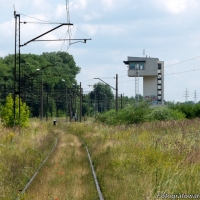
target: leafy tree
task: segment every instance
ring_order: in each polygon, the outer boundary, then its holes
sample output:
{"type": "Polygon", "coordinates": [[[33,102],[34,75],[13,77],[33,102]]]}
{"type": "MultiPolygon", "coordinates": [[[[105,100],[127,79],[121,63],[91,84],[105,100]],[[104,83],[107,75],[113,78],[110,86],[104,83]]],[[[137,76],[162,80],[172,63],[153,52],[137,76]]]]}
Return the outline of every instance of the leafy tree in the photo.
{"type": "Polygon", "coordinates": [[[114,105],[114,96],[112,92],[110,87],[107,85],[103,84],[99,82],[93,86],[93,91],[89,94],[90,96],[91,101],[92,105],[90,106],[93,106],[95,110],[97,110],[99,112],[103,112],[107,110],[110,110],[114,105]]]}
{"type": "Polygon", "coordinates": [[[27,103],[22,103],[21,98],[20,101],[18,96],[16,99],[16,103],[15,110],[16,118],[14,121],[14,112],[13,108],[14,106],[14,102],[11,94],[10,94],[6,97],[6,101],[5,106],[2,107],[1,112],[1,118],[2,122],[5,126],[9,126],[10,127],[14,125],[14,124],[17,125],[24,126],[28,126],[30,112],[28,106],[25,104],[27,103]],[[20,121],[19,118],[19,100],[20,102],[20,121]]]}
{"type": "MultiPolygon", "coordinates": [[[[138,96],[137,94],[135,99],[132,95],[131,97],[125,96],[122,98],[123,104],[123,108],[124,108],[128,106],[132,106],[136,104],[137,101],[138,103],[138,96]]],[[[139,96],[139,101],[140,103],[144,101],[143,98],[143,97],[140,93],[139,96]]]]}
{"type": "Polygon", "coordinates": [[[93,113],[93,108],[91,104],[91,102],[90,95],[88,94],[84,94],[82,98],[82,114],[83,116],[90,115],[93,113]]]}
{"type": "MultiPolygon", "coordinates": [[[[57,110],[65,110],[64,95],[66,86],[69,88],[71,88],[73,84],[76,84],[76,75],[80,72],[80,68],[76,64],[72,56],[65,52],[52,52],[50,53],[43,53],[42,55],[28,54],[21,54],[20,60],[21,66],[21,95],[22,101],[28,105],[33,116],[39,116],[40,111],[41,97],[41,89],[43,86],[44,113],[47,112],[51,115],[57,111],[58,114],[62,112],[57,110]],[[62,79],[66,81],[63,83],[62,79]],[[36,70],[38,69],[44,69],[42,70],[36,70]]],[[[13,93],[14,77],[13,69],[14,63],[14,55],[9,55],[3,58],[0,58],[0,103],[4,104],[7,94],[13,93]]],[[[15,85],[18,87],[18,84],[15,85]]]]}

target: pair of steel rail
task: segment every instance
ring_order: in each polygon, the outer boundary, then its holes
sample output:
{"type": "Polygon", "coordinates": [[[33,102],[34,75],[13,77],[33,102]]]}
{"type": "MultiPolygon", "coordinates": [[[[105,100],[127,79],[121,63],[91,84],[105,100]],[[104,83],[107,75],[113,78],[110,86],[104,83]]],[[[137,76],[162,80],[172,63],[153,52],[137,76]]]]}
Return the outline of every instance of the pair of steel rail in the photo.
{"type": "MultiPolygon", "coordinates": [[[[20,199],[22,196],[26,191],[28,189],[32,182],[35,178],[40,170],[48,159],[51,154],[52,154],[54,150],[57,145],[58,141],[57,137],[54,145],[50,152],[42,163],[36,171],[32,177],[29,181],[25,186],[21,193],[20,194],[16,199],[16,200],[20,200],[20,199]]],[[[86,149],[86,150],[88,157],[89,161],[93,176],[95,183],[99,198],[99,200],[104,200],[99,184],[97,178],[94,168],[90,154],[88,148],[83,140],[82,140],[86,149]]]]}

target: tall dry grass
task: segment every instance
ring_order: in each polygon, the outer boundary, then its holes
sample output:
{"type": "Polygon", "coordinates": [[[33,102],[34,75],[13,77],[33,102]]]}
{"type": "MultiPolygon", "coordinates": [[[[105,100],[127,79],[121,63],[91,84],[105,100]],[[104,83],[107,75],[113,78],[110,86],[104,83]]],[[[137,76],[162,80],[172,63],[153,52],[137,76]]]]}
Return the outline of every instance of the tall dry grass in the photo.
{"type": "Polygon", "coordinates": [[[47,123],[42,123],[36,119],[30,122],[30,126],[28,128],[24,128],[20,130],[20,135],[17,129],[15,133],[12,128],[6,128],[0,125],[0,199],[11,200],[9,199],[14,199],[18,196],[32,176],[44,159],[47,156],[55,141],[55,134],[49,129],[50,125],[47,123]]]}
{"type": "Polygon", "coordinates": [[[0,199],[14,199],[19,193],[48,153],[54,143],[55,135],[59,140],[57,148],[40,172],[27,192],[22,198],[27,200],[32,199],[85,199],[98,199],[87,156],[81,140],[83,138],[88,147],[91,154],[97,176],[105,199],[122,200],[131,199],[136,200],[141,199],[150,200],[157,199],[157,194],[195,194],[199,193],[200,179],[200,119],[192,119],[194,120],[172,121],[145,123],[137,125],[106,126],[102,124],[88,123],[72,123],[60,122],[55,126],[49,123],[42,124],[37,121],[32,121],[30,128],[23,129],[20,135],[13,133],[12,129],[0,127],[0,199]]]}
{"type": "Polygon", "coordinates": [[[131,199],[135,200],[142,199],[157,199],[157,195],[166,193],[171,194],[199,194],[200,178],[200,119],[192,119],[194,120],[172,121],[145,123],[138,125],[133,125],[127,126],[123,125],[117,126],[106,126],[102,124],[82,124],[70,125],[68,129],[73,133],[83,137],[89,147],[102,191],[104,195],[105,199],[122,200],[131,199]]]}

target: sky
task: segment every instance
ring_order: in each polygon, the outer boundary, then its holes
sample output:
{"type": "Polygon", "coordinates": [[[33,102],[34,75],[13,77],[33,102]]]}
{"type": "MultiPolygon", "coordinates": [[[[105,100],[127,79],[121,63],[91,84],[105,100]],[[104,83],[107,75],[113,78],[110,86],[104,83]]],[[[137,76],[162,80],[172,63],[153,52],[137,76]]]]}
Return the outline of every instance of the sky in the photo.
{"type": "MultiPolygon", "coordinates": [[[[91,39],[84,43],[76,43],[69,46],[69,42],[33,42],[21,48],[21,53],[26,53],[41,54],[44,52],[65,51],[72,55],[77,65],[81,68],[81,72],[77,76],[77,84],[81,82],[84,93],[91,91],[94,84],[98,82],[98,77],[115,88],[115,78],[117,73],[119,78],[119,94],[124,94],[124,96],[135,96],[135,77],[127,77],[127,66],[123,63],[128,56],[139,57],[143,57],[145,50],[145,56],[156,58],[164,62],[165,67],[164,84],[164,99],[167,101],[183,102],[187,101],[200,101],[200,25],[200,17],[199,13],[200,7],[200,0],[125,0],[121,1],[117,0],[46,0],[0,0],[0,57],[4,57],[9,54],[14,54],[14,38],[15,32],[14,8],[20,15],[21,21],[34,22],[42,22],[33,18],[53,22],[65,23],[69,22],[73,24],[70,28],[71,38],[78,39],[91,39]],[[68,6],[66,10],[66,1],[68,6]]],[[[40,24],[28,23],[26,24],[21,24],[21,44],[26,42],[58,25],[52,24],[40,24]]],[[[68,26],[64,26],[40,39],[61,39],[68,38],[68,26]]],[[[139,86],[139,93],[143,94],[143,81],[140,77],[139,86]]]]}

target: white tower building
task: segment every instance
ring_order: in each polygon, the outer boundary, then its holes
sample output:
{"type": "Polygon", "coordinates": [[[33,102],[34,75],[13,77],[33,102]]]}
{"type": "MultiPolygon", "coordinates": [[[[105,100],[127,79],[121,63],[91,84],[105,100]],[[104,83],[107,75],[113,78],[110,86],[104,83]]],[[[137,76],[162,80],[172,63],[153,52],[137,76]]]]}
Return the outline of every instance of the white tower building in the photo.
{"type": "Polygon", "coordinates": [[[152,101],[153,103],[158,104],[164,105],[164,62],[159,60],[158,58],[137,57],[128,57],[128,60],[123,62],[128,66],[128,76],[131,77],[135,77],[140,76],[138,77],[143,77],[143,95],[144,99],[148,99],[152,101]],[[138,65],[139,67],[139,75],[138,72],[138,65]]]}

